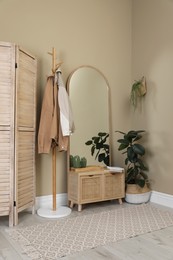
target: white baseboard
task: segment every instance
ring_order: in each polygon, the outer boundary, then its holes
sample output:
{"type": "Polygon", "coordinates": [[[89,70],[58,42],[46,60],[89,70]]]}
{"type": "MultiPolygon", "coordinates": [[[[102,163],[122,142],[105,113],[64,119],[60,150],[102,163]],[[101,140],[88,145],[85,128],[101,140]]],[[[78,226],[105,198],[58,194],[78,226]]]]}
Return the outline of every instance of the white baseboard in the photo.
{"type": "Polygon", "coordinates": [[[172,208],[173,208],[173,195],[170,195],[168,194],[155,191],[152,191],[150,199],[150,203],[151,202],[162,205],[162,206],[166,206],[172,208]]]}
{"type": "MultiPolygon", "coordinates": [[[[151,202],[172,208],[173,208],[173,195],[170,195],[168,194],[155,191],[152,191],[150,199],[150,203],[151,202]]],[[[48,195],[44,196],[36,197],[36,210],[40,208],[45,208],[50,207],[48,208],[52,207],[53,202],[52,195],[48,195]]],[[[67,204],[68,199],[67,198],[67,193],[63,193],[61,194],[57,194],[56,197],[57,207],[62,206],[66,206],[67,204]]]]}
{"type": "MultiPolygon", "coordinates": [[[[44,196],[36,197],[36,204],[35,206],[36,210],[40,208],[51,208],[53,204],[53,199],[52,195],[48,195],[44,196]]],[[[66,206],[67,204],[67,193],[63,193],[61,194],[57,194],[56,197],[56,206],[57,208],[61,206],[66,206]]]]}

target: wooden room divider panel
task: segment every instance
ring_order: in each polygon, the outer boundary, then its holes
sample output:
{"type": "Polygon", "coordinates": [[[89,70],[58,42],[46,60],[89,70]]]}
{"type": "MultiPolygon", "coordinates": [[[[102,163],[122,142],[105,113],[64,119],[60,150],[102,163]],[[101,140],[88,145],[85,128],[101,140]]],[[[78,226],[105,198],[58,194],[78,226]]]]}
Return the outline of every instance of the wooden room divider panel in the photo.
{"type": "Polygon", "coordinates": [[[37,67],[37,61],[35,57],[23,49],[19,46],[12,43],[0,42],[0,123],[0,216],[9,215],[9,227],[18,224],[18,213],[23,210],[29,207],[32,207],[34,212],[35,196],[35,144],[36,122],[36,89],[37,67]]]}

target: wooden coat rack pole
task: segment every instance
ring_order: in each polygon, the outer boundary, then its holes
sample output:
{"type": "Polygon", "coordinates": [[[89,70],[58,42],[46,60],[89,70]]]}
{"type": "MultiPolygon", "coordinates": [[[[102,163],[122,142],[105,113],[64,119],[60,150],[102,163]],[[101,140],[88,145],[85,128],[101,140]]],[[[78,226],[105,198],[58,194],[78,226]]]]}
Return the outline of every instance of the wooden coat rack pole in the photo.
{"type": "Polygon", "coordinates": [[[56,211],[56,146],[52,148],[52,182],[53,198],[53,210],[56,211]]]}
{"type": "MultiPolygon", "coordinates": [[[[53,211],[56,211],[56,146],[53,146],[52,151],[52,187],[53,195],[52,193],[53,197],[53,211]]],[[[48,54],[52,55],[52,71],[54,75],[56,68],[56,51],[54,47],[52,49],[52,53],[48,52],[48,54]]]]}

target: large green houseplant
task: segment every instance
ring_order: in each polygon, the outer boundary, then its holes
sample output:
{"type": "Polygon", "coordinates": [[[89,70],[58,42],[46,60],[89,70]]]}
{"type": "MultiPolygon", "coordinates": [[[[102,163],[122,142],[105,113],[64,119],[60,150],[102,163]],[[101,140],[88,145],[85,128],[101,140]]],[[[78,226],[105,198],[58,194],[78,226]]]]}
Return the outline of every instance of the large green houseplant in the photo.
{"type": "Polygon", "coordinates": [[[143,162],[142,158],[145,154],[145,149],[143,145],[137,142],[142,138],[142,134],[146,131],[142,130],[134,131],[136,130],[132,130],[126,133],[125,133],[121,131],[116,131],[123,135],[123,138],[117,140],[118,144],[119,142],[120,144],[118,148],[119,151],[123,151],[123,154],[126,154],[125,163],[127,167],[126,174],[126,184],[136,184],[140,186],[140,187],[144,187],[145,184],[148,183],[148,177],[146,173],[148,169],[144,162],[143,162]]]}
{"type": "Polygon", "coordinates": [[[123,152],[121,153],[126,154],[125,163],[126,168],[127,166],[126,172],[126,176],[125,180],[126,184],[126,193],[125,200],[130,203],[143,203],[148,201],[150,197],[151,192],[149,187],[149,183],[148,176],[146,172],[148,169],[146,165],[143,160],[143,156],[145,155],[145,149],[143,145],[138,142],[143,136],[144,130],[131,130],[126,133],[125,133],[121,131],[115,131],[123,135],[123,138],[116,140],[119,144],[118,150],[123,152]]]}

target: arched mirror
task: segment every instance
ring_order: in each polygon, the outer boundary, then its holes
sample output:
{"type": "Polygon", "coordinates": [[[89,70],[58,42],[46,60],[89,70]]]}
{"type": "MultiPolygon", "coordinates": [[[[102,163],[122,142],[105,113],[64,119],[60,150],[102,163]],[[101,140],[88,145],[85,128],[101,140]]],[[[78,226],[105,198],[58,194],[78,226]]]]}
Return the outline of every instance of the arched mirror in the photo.
{"type": "Polygon", "coordinates": [[[95,157],[97,151],[95,151],[94,155],[91,155],[91,145],[86,145],[87,141],[93,139],[91,138],[98,135],[98,133],[108,133],[109,135],[106,141],[109,146],[111,124],[110,119],[110,90],[108,82],[104,75],[97,69],[91,66],[81,66],[72,72],[68,78],[67,83],[67,87],[69,95],[71,102],[74,119],[75,127],[75,131],[70,137],[69,155],[75,156],[78,155],[87,159],[87,165],[103,165],[105,166],[103,162],[99,162],[95,157]]]}

